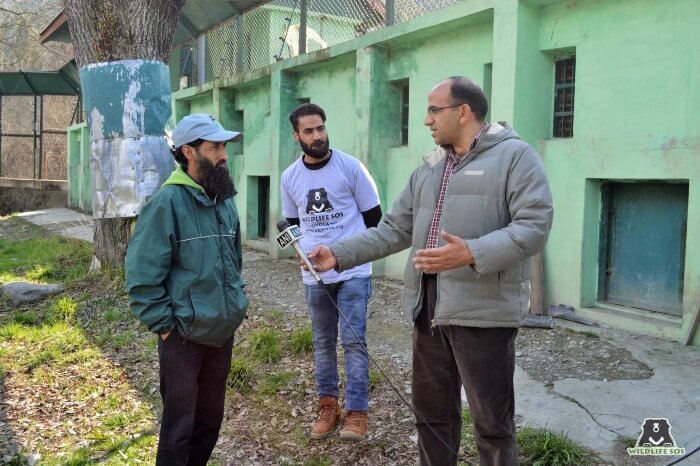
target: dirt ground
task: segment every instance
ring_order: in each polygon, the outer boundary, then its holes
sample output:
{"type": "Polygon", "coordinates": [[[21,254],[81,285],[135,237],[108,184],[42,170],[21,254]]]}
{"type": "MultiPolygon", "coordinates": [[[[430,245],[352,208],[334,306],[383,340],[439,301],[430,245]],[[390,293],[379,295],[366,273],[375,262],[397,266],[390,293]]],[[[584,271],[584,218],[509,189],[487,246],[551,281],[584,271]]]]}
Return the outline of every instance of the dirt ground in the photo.
{"type": "MultiPolygon", "coordinates": [[[[534,379],[544,383],[548,387],[556,381],[567,378],[595,379],[599,380],[644,379],[652,377],[652,369],[632,357],[628,350],[613,345],[592,332],[572,330],[564,323],[557,323],[554,329],[521,328],[516,341],[516,362],[534,379]]],[[[370,302],[367,337],[371,354],[384,365],[383,369],[410,400],[411,334],[411,326],[405,320],[399,304],[401,285],[399,281],[376,276],[373,282],[373,295],[370,302]]],[[[303,288],[296,263],[291,260],[273,261],[264,253],[253,250],[245,250],[244,277],[248,283],[251,297],[262,305],[293,314],[297,318],[306,318],[306,308],[303,288]]],[[[372,395],[374,405],[389,406],[400,413],[398,425],[395,418],[390,419],[388,425],[383,425],[384,419],[372,418],[377,423],[370,439],[383,437],[393,449],[404,450],[407,463],[396,461],[396,457],[386,464],[412,464],[409,458],[415,458],[415,441],[412,415],[402,407],[397,396],[385,385],[382,392],[375,391],[372,395]]],[[[620,443],[620,459],[626,458],[625,445],[620,443]]],[[[320,447],[319,453],[327,452],[325,445],[320,447]]],[[[341,444],[339,452],[345,448],[341,444]]],[[[312,391],[309,397],[313,402],[312,391]]]]}
{"type": "MultiPolygon", "coordinates": [[[[574,331],[567,327],[565,323],[558,322],[554,329],[521,328],[516,341],[516,356],[518,365],[537,381],[552,382],[566,378],[595,379],[599,380],[646,379],[652,377],[651,369],[633,358],[629,351],[615,346],[598,337],[593,333],[574,331]]],[[[373,294],[369,304],[368,343],[376,353],[410,369],[411,353],[411,326],[405,321],[400,305],[401,282],[376,276],[373,281],[373,294]]],[[[293,261],[272,261],[266,254],[247,249],[245,256],[248,263],[243,272],[252,296],[262,299],[279,310],[303,314],[306,310],[303,286],[298,275],[298,269],[293,261]]]]}

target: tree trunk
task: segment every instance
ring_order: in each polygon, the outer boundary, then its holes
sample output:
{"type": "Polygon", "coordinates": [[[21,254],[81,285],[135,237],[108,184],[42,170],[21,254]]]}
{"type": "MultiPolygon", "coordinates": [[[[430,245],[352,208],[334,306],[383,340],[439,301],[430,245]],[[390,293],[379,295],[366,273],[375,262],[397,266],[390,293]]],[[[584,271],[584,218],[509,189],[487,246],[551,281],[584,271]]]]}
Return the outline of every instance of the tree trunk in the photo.
{"type": "Polygon", "coordinates": [[[167,62],[172,48],[172,43],[180,11],[186,0],[65,0],[65,8],[73,44],[75,57],[78,67],[82,67],[88,64],[130,59],[147,59],[167,62]]]}
{"type": "MultiPolygon", "coordinates": [[[[156,60],[167,64],[179,15],[186,0],[65,0],[65,9],[71,34],[76,62],[80,68],[93,63],[102,63],[123,60],[156,60]]],[[[123,263],[133,217],[104,218],[99,213],[93,212],[94,220],[94,248],[96,261],[92,264],[115,266],[123,263]]],[[[92,136],[91,127],[91,142],[95,142],[92,136]]]]}

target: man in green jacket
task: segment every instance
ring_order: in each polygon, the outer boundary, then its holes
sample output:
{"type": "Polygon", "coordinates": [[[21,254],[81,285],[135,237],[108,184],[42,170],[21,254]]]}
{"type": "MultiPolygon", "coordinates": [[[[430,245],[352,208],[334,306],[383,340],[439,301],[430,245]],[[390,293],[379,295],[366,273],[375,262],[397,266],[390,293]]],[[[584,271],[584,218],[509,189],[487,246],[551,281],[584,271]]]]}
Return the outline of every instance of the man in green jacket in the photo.
{"type": "Polygon", "coordinates": [[[179,165],[166,182],[143,207],[128,248],[126,259],[126,287],[135,316],[159,337],[160,390],[163,403],[163,411],[156,465],[205,465],[216,442],[223,417],[226,380],[230,367],[234,333],[244,318],[248,304],[241,275],[242,257],[239,217],[232,197],[235,191],[227,166],[226,142],[241,139],[241,133],[227,131],[210,115],[195,114],[182,118],[173,131],[173,154],[179,165]]]}
{"type": "Polygon", "coordinates": [[[452,77],[436,85],[429,94],[427,111],[424,121],[438,147],[424,158],[424,163],[413,172],[406,187],[379,225],[326,247],[321,245],[308,254],[318,272],[335,267],[342,270],[410,248],[410,257],[405,269],[402,306],[407,318],[414,323],[412,401],[419,415],[416,421],[421,466],[456,465],[461,433],[461,409],[460,386],[464,385],[474,425],[480,465],[514,466],[518,464],[514,417],[514,341],[523,315],[528,311],[530,258],[544,247],[553,219],[553,202],[546,175],[537,153],[512,130],[501,124],[484,122],[489,103],[480,87],[464,77],[452,77]]]}

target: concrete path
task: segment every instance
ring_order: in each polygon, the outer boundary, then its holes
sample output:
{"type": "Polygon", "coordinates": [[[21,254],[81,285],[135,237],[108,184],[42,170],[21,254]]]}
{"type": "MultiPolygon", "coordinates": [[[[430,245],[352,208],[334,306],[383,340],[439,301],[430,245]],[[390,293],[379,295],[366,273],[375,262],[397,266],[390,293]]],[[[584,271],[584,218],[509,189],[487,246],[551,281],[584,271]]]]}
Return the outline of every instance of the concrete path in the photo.
{"type": "MultiPolygon", "coordinates": [[[[614,464],[633,464],[666,465],[678,457],[628,457],[615,453],[614,448],[619,436],[637,439],[641,433],[641,422],[646,418],[667,418],[671,426],[670,432],[679,447],[685,447],[688,453],[700,445],[700,348],[686,347],[677,343],[626,333],[618,330],[602,329],[599,333],[611,344],[628,350],[634,358],[653,369],[653,377],[643,380],[619,380],[607,382],[598,380],[565,379],[557,381],[549,388],[529,377],[525,371],[516,366],[516,415],[522,416],[524,422],[558,431],[568,432],[569,437],[600,454],[602,458],[614,464]]],[[[700,452],[678,464],[687,465],[700,465],[700,452]]],[[[584,330],[591,328],[567,323],[563,325],[584,330]]]]}
{"type": "Polygon", "coordinates": [[[52,208],[52,209],[24,212],[15,215],[32,223],[43,227],[50,231],[66,237],[76,238],[93,243],[93,221],[92,217],[66,208],[52,208]]]}
{"type": "MultiPolygon", "coordinates": [[[[621,454],[616,442],[622,437],[638,439],[641,432],[640,422],[647,418],[667,418],[672,428],[671,433],[679,447],[685,447],[688,452],[700,445],[700,348],[683,346],[679,344],[611,329],[593,329],[610,343],[630,351],[633,357],[653,369],[653,377],[645,380],[619,380],[608,382],[596,380],[566,379],[557,381],[551,386],[535,381],[520,367],[516,366],[516,415],[522,424],[527,424],[565,432],[575,441],[599,453],[604,460],[616,465],[666,465],[677,457],[631,457],[621,454]]],[[[92,241],[92,218],[65,208],[19,213],[22,218],[62,235],[92,241]]],[[[680,463],[684,466],[700,465],[700,452],[680,463]]],[[[576,328],[577,324],[563,323],[568,326],[576,328]]],[[[580,325],[579,329],[592,330],[580,325]]]]}

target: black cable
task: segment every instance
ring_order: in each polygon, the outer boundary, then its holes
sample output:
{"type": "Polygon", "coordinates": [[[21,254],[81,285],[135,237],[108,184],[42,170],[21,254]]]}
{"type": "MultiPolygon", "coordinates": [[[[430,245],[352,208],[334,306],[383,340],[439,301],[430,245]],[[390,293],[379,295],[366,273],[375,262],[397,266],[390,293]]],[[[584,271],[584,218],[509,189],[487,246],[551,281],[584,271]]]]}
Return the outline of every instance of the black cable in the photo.
{"type": "Polygon", "coordinates": [[[671,466],[676,464],[688,458],[699,451],[700,449],[700,445],[690,452],[679,458],[678,458],[672,462],[667,464],[666,466],[671,466]]]}
{"type": "Polygon", "coordinates": [[[366,345],[360,338],[355,331],[347,318],[338,306],[333,298],[330,294],[325,284],[319,277],[317,281],[326,294],[333,305],[352,332],[369,358],[389,384],[393,390],[404,404],[408,407],[419,420],[425,424],[432,433],[445,447],[459,459],[459,454],[453,450],[449,444],[438,434],[428,422],[423,415],[418,412],[403,396],[391,380],[382,369],[374,358],[370,354],[366,345]]]}

